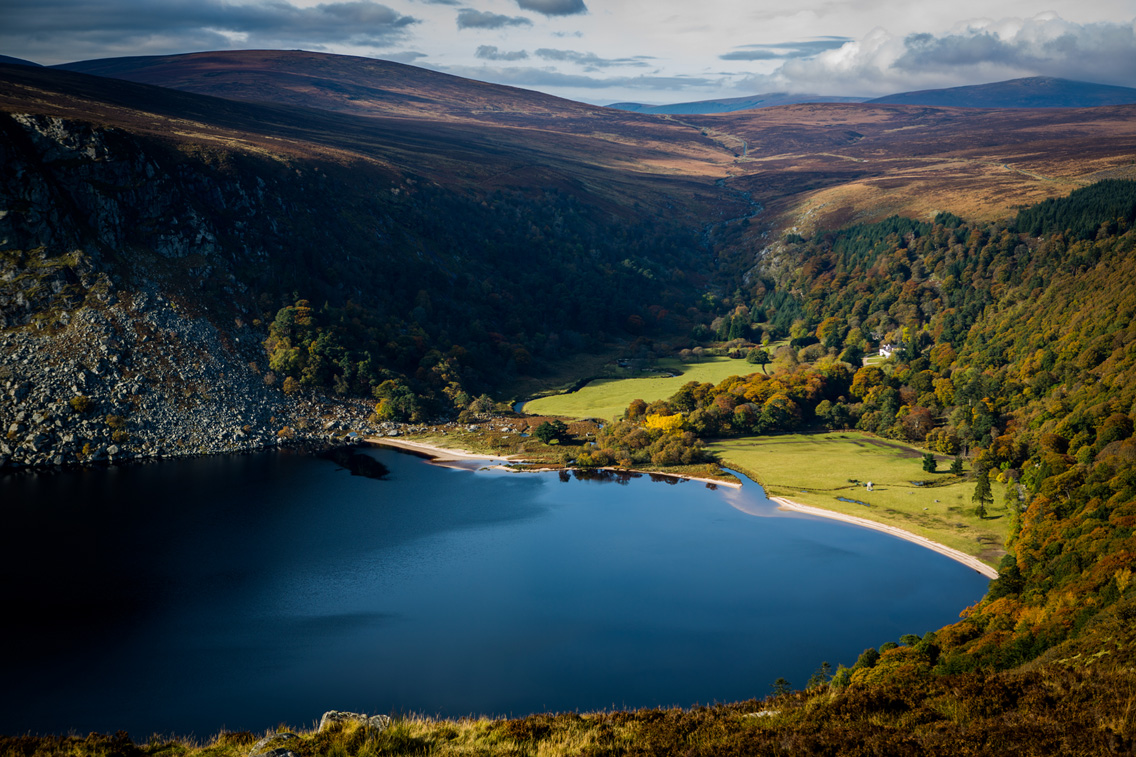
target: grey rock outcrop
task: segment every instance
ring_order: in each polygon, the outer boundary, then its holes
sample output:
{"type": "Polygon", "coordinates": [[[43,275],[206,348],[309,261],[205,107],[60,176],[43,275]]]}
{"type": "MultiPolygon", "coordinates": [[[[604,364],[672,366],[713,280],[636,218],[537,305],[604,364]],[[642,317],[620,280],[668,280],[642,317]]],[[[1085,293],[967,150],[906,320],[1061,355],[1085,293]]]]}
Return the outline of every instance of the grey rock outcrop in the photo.
{"type": "Polygon", "coordinates": [[[360,723],[366,728],[381,731],[391,726],[391,718],[385,715],[368,716],[364,714],[332,710],[325,713],[322,718],[318,730],[322,732],[341,724],[352,722],[360,723]]]}

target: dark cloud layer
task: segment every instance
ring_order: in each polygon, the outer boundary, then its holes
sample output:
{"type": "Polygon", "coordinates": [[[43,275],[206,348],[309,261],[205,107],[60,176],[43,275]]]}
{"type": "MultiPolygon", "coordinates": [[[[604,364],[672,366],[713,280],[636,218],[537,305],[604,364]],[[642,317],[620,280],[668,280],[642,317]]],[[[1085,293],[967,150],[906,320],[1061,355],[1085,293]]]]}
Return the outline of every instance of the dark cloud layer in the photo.
{"type": "Polygon", "coordinates": [[[592,68],[604,68],[616,66],[644,66],[649,65],[641,58],[624,58],[612,59],[602,58],[594,54],[576,51],[545,48],[541,48],[534,51],[537,56],[546,60],[557,62],[569,62],[592,68]]]}
{"type": "Polygon", "coordinates": [[[459,12],[457,20],[458,29],[474,28],[481,29],[499,29],[512,26],[532,26],[532,21],[523,17],[514,17],[466,8],[459,12]]]}
{"type": "Polygon", "coordinates": [[[587,8],[583,0],[516,0],[517,4],[521,9],[540,13],[549,16],[562,16],[586,13],[587,8]]]}
{"type": "Polygon", "coordinates": [[[0,47],[72,52],[74,60],[88,51],[106,55],[228,48],[234,36],[239,38],[243,47],[319,46],[333,43],[384,46],[406,39],[408,27],[420,21],[372,0],[324,3],[311,8],[299,8],[282,1],[243,5],[216,0],[6,0],[0,47]]]}
{"type": "Polygon", "coordinates": [[[804,58],[810,58],[828,50],[840,48],[851,39],[842,37],[825,37],[815,40],[770,44],[763,44],[745,45],[733,51],[720,55],[719,59],[728,60],[753,61],[804,58]]]}
{"type": "Polygon", "coordinates": [[[512,51],[501,51],[497,46],[489,45],[483,45],[478,47],[475,54],[477,58],[486,60],[497,61],[515,61],[528,59],[529,56],[526,50],[512,51]]]}

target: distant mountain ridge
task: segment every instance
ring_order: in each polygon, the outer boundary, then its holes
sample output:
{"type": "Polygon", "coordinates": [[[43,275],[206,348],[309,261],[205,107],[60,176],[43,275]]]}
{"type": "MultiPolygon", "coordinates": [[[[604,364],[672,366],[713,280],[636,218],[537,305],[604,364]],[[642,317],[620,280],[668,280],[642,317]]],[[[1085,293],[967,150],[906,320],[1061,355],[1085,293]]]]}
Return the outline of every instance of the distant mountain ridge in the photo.
{"type": "Polygon", "coordinates": [[[871,104],[892,104],[946,107],[997,108],[1076,108],[1131,104],[1136,102],[1136,88],[1108,85],[1049,77],[1028,77],[995,83],[899,93],[866,101],[871,104]]]}
{"type": "Polygon", "coordinates": [[[829,96],[781,92],[739,97],[658,105],[653,105],[630,102],[614,103],[606,107],[614,109],[649,114],[683,114],[698,115],[718,113],[726,113],[759,108],[808,103],[856,103],[864,101],[868,98],[829,96]]]}
{"type": "Polygon", "coordinates": [[[630,102],[612,103],[608,108],[646,114],[703,115],[798,104],[840,103],[892,104],[943,107],[997,108],[1082,108],[1136,103],[1136,88],[1069,80],[1052,77],[1029,77],[986,84],[896,93],[878,98],[827,96],[781,92],[721,99],[653,105],[630,102]]]}

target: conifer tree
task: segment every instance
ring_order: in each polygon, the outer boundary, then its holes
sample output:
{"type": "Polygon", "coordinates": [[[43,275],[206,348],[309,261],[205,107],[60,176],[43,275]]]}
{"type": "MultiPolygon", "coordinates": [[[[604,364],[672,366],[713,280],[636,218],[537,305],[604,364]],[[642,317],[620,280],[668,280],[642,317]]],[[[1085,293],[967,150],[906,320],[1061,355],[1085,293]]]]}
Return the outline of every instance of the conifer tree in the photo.
{"type": "Polygon", "coordinates": [[[985,518],[987,514],[986,506],[993,503],[993,497],[988,475],[988,470],[984,467],[979,467],[976,471],[976,487],[972,499],[976,506],[975,511],[979,518],[985,518]]]}

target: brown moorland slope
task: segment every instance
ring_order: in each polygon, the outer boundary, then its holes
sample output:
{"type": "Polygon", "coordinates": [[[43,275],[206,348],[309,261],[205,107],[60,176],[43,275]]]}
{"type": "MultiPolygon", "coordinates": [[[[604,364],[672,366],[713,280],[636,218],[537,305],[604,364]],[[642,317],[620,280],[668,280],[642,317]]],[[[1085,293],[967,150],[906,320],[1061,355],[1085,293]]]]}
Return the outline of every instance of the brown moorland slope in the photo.
{"type": "MultiPolygon", "coordinates": [[[[541,163],[578,160],[604,168],[611,190],[644,191],[626,183],[626,174],[729,179],[729,186],[746,191],[773,212],[765,216],[774,226],[810,229],[901,214],[925,218],[942,209],[979,219],[1003,218],[1019,206],[1062,195],[1092,180],[1136,176],[1136,105],[1075,109],[1017,109],[987,110],[883,104],[802,104],[714,115],[654,116],[591,106],[517,88],[478,82],[388,61],[296,51],[233,51],[98,60],[67,64],[68,69],[220,97],[419,124],[421,130],[456,139],[498,150],[527,151],[531,159],[512,163],[496,179],[549,181],[541,163]],[[471,132],[460,131],[458,124],[476,128],[471,132]]],[[[718,210],[716,218],[730,217],[728,211],[718,210]]],[[[472,156],[452,155],[459,163],[472,156]]]]}
{"type": "Polygon", "coordinates": [[[547,98],[562,104],[566,118],[534,125],[476,122],[421,113],[417,117],[377,115],[367,116],[273,102],[244,102],[63,70],[0,65],[0,110],[76,119],[212,150],[239,150],[288,158],[317,158],[347,165],[359,160],[425,178],[459,191],[564,189],[618,213],[632,205],[693,211],[701,217],[740,212],[738,202],[728,200],[714,182],[723,176],[730,156],[709,139],[689,127],[631,115],[643,122],[632,129],[626,122],[606,124],[600,118],[592,132],[579,128],[557,129],[556,125],[574,123],[573,102],[547,98]]]}
{"type": "Polygon", "coordinates": [[[780,225],[827,229],[854,221],[871,221],[895,214],[927,219],[939,210],[949,210],[969,218],[988,220],[1008,216],[1016,207],[1068,194],[1072,189],[1103,178],[1136,178],[1136,105],[1079,109],[991,110],[867,104],[793,105],[689,120],[737,151],[734,186],[746,189],[780,216],[780,225]]]}

